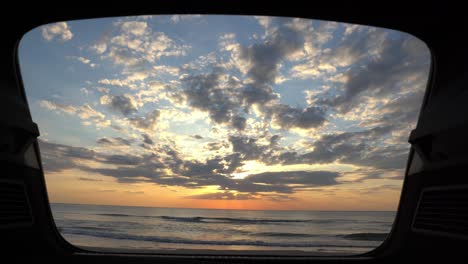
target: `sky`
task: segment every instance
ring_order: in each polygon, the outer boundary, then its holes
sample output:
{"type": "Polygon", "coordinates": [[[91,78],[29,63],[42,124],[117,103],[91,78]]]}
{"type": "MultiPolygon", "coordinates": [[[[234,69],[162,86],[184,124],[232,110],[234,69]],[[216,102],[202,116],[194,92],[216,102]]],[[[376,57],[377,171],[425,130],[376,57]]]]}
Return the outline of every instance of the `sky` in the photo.
{"type": "Polygon", "coordinates": [[[70,21],[45,25],[29,31],[20,42],[19,57],[21,72],[31,113],[40,130],[39,142],[50,202],[163,207],[276,210],[397,210],[409,146],[407,140],[411,129],[415,128],[430,68],[430,52],[424,43],[409,34],[386,29],[332,22],[293,18],[238,16],[167,15],[111,18],[70,21]]]}

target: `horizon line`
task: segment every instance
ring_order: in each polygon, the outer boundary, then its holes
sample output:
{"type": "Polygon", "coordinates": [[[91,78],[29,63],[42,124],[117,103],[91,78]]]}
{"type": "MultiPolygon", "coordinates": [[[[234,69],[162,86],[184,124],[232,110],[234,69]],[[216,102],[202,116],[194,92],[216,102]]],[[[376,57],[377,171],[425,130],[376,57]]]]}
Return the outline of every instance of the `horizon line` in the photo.
{"type": "Polygon", "coordinates": [[[148,208],[171,209],[179,209],[202,210],[221,210],[244,211],[304,211],[327,212],[395,212],[398,210],[307,210],[305,209],[301,210],[293,209],[240,209],[232,208],[234,209],[218,208],[197,208],[179,207],[175,207],[153,206],[130,205],[123,205],[101,204],[94,204],[78,203],[56,202],[49,202],[50,205],[55,204],[78,205],[100,206],[104,206],[127,207],[139,207],[148,208]]]}

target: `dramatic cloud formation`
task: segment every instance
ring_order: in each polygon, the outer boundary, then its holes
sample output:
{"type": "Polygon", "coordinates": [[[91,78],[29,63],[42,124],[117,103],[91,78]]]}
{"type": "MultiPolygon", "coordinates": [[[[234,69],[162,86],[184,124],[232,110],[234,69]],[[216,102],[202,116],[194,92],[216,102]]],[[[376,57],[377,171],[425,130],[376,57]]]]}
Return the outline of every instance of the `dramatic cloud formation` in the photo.
{"type": "Polygon", "coordinates": [[[132,155],[106,154],[83,148],[57,144],[40,141],[41,150],[44,155],[44,165],[47,170],[56,172],[68,169],[76,168],[116,178],[119,182],[151,182],[164,185],[181,186],[188,188],[198,188],[210,186],[218,186],[220,190],[233,190],[244,193],[293,193],[295,189],[340,184],[335,180],[340,174],[336,172],[320,171],[296,171],[268,172],[249,175],[242,179],[234,179],[230,175],[242,165],[242,160],[239,154],[233,154],[222,157],[215,157],[204,162],[192,161],[187,161],[180,159],[180,155],[177,151],[166,146],[161,148],[149,155],[137,156],[132,155]],[[80,164],[83,160],[92,161],[96,160],[108,165],[119,165],[115,168],[91,168],[80,164]],[[167,177],[167,171],[171,172],[172,177],[167,177]]]}
{"type": "Polygon", "coordinates": [[[421,41],[409,35],[390,30],[338,23],[288,18],[260,17],[176,16],[105,19],[93,26],[92,21],[63,22],[41,27],[41,36],[48,41],[41,52],[57,49],[63,59],[51,62],[36,61],[27,65],[44,65],[44,79],[55,80],[45,84],[38,79],[37,90],[29,83],[33,112],[44,136],[40,143],[45,172],[64,176],[70,169],[85,173],[74,178],[82,183],[99,185],[109,181],[116,185],[112,190],[131,185],[147,188],[118,193],[146,197],[153,188],[168,188],[181,200],[256,202],[268,201],[279,204],[299,200],[307,204],[313,204],[312,194],[322,198],[356,193],[389,199],[381,193],[399,190],[408,152],[407,138],[416,121],[427,81],[430,62],[429,50],[421,41]],[[64,67],[63,72],[49,64],[65,65],[77,62],[90,67],[64,67]],[[70,28],[82,39],[73,38],[70,28]],[[62,127],[65,118],[70,127],[62,127]]]}

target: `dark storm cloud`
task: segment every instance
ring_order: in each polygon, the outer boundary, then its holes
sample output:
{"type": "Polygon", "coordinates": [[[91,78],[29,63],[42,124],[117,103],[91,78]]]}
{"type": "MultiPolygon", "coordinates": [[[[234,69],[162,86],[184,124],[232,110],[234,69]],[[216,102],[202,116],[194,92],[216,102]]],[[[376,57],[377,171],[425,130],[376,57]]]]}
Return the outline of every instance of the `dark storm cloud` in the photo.
{"type": "Polygon", "coordinates": [[[113,110],[122,114],[125,116],[138,112],[135,104],[132,99],[129,96],[125,95],[119,95],[115,96],[109,95],[109,107],[113,110]]]}
{"type": "Polygon", "coordinates": [[[100,145],[111,146],[117,146],[121,145],[130,146],[133,142],[133,140],[125,139],[121,137],[108,138],[104,137],[96,140],[96,143],[100,145]]]}
{"type": "MultiPolygon", "coordinates": [[[[418,40],[406,35],[402,35],[397,38],[386,37],[383,41],[381,46],[381,50],[378,55],[367,59],[363,66],[359,67],[353,67],[348,71],[347,76],[344,93],[332,99],[328,98],[321,100],[321,103],[336,107],[343,112],[347,112],[357,105],[362,96],[380,97],[395,94],[401,92],[404,86],[409,89],[426,82],[427,72],[429,68],[430,57],[427,51],[418,40]],[[410,81],[409,85],[404,85],[405,81],[410,81]]],[[[368,55],[365,50],[368,45],[361,43],[358,45],[350,47],[356,49],[355,53],[360,53],[368,55]]]]}

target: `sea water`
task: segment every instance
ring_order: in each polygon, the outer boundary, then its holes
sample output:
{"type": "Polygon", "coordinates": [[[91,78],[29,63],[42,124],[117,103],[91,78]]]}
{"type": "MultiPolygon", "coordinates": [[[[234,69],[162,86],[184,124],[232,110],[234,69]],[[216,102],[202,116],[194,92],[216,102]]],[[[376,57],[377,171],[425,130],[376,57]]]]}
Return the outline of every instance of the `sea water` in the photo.
{"type": "Polygon", "coordinates": [[[55,204],[51,206],[57,228],[65,239],[75,246],[103,250],[110,249],[120,251],[154,251],[183,249],[187,250],[225,250],[279,252],[304,252],[312,254],[337,254],[344,255],[365,253],[379,246],[385,239],[390,231],[396,212],[378,211],[295,211],[192,209],[137,207],[98,205],[55,204]]]}

